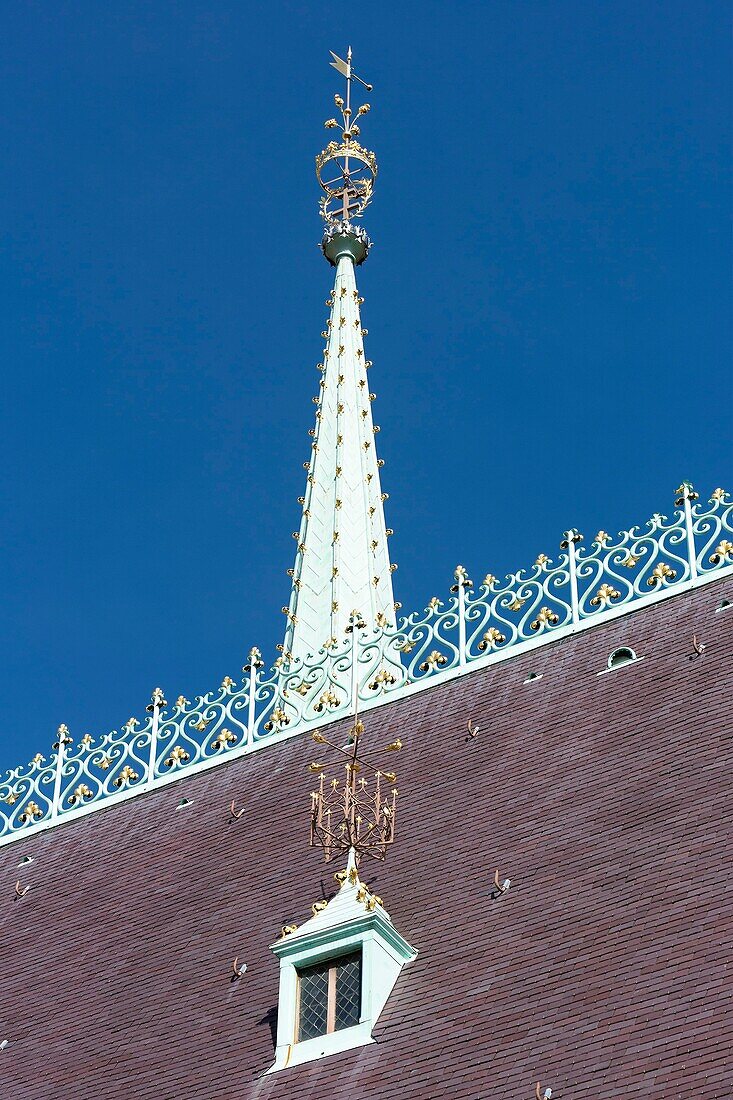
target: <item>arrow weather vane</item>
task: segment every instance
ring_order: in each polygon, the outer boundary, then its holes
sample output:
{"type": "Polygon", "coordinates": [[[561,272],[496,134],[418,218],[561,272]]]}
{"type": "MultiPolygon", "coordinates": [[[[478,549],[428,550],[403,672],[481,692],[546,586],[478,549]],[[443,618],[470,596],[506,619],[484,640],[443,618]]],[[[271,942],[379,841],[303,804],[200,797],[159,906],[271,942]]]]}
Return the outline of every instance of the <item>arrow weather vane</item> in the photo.
{"type": "Polygon", "coordinates": [[[329,51],[334,60],[330,64],[339,72],[344,75],[347,81],[347,102],[350,106],[350,83],[353,78],[361,83],[368,92],[373,91],[373,85],[367,83],[354,73],[351,66],[352,52],[350,45],[347,51],[347,62],[336,55],[333,51],[329,51]]]}

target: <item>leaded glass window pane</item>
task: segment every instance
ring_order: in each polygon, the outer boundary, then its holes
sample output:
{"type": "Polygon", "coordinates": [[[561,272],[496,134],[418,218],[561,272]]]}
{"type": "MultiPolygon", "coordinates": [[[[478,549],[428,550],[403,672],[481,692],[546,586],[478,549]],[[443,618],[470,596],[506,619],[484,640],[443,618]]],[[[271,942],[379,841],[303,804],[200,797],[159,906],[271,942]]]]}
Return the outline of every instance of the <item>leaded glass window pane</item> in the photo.
{"type": "Polygon", "coordinates": [[[334,1030],[338,1030],[355,1025],[359,1022],[361,1006],[361,953],[338,960],[336,968],[336,988],[334,1030]]]}
{"type": "Polygon", "coordinates": [[[299,972],[300,986],[300,1005],[298,1035],[299,1041],[326,1034],[327,1028],[328,1006],[329,964],[321,964],[299,972]]]}
{"type": "Polygon", "coordinates": [[[299,1007],[297,1041],[304,1041],[359,1024],[361,1009],[361,951],[298,971],[299,987],[299,1007]]]}

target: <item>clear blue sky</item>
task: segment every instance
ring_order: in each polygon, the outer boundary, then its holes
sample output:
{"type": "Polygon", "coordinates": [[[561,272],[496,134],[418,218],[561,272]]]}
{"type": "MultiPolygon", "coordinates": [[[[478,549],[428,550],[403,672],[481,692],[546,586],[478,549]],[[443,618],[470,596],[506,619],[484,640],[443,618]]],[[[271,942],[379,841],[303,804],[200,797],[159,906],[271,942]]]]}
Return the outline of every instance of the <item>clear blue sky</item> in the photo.
{"type": "Polygon", "coordinates": [[[719,484],[731,489],[730,64],[729,4],[672,0],[336,4],[62,0],[5,4],[0,44],[3,373],[1,609],[3,722],[0,762],[8,767],[49,746],[59,722],[96,735],[142,713],[153,686],[190,697],[236,675],[253,643],[271,659],[281,634],[304,474],[331,271],[316,248],[320,233],[313,163],[339,80],[326,62],[351,41],[359,67],[375,87],[362,135],[378,153],[381,173],[366,224],[376,247],[360,274],[388,503],[397,596],[408,612],[448,589],[458,561],[478,577],[528,566],[541,551],[553,556],[564,528],[615,530],[672,507],[674,488],[686,476],[706,495],[719,484]]]}

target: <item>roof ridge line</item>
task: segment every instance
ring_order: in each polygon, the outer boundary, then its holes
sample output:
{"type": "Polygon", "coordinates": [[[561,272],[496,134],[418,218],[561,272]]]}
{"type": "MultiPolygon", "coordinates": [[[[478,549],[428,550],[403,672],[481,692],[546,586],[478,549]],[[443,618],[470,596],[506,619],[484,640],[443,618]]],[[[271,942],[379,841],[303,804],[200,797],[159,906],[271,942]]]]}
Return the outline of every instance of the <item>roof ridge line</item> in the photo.
{"type": "Polygon", "coordinates": [[[360,711],[369,710],[566,637],[733,574],[733,504],[724,490],[714,490],[708,509],[693,503],[692,486],[676,503],[678,507],[671,521],[658,513],[643,528],[633,527],[615,539],[600,531],[586,553],[578,531],[566,531],[557,563],[540,554],[531,570],[508,575],[506,586],[489,574],[476,593],[464,567],[457,567],[451,596],[444,602],[433,597],[422,617],[417,613],[404,617],[396,627],[355,628],[339,642],[302,662],[278,658],[269,677],[261,678],[263,663],[258,649],[252,648],[241,687],[225,676],[218,692],[198,697],[194,705],[180,695],[169,715],[162,691],[155,689],[144,725],[133,719],[98,741],[86,734],[75,748],[64,725],[48,761],[39,753],[30,763],[7,771],[0,787],[0,846],[121,801],[352,714],[355,683],[360,711]]]}

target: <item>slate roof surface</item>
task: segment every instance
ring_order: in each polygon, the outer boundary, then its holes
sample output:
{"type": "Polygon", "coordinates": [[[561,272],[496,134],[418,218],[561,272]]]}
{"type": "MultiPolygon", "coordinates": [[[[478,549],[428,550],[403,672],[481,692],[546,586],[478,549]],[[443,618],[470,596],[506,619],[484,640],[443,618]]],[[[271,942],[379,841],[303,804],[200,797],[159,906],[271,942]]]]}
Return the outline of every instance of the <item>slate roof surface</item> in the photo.
{"type": "Polygon", "coordinates": [[[0,1095],[17,1100],[311,1100],[329,1098],[532,1100],[537,1079],[559,1100],[729,1097],[733,1026],[728,960],[733,894],[724,888],[733,844],[730,787],[733,610],[714,614],[722,596],[733,597],[733,582],[727,578],[367,714],[367,737],[381,744],[399,735],[407,746],[396,760],[400,793],[397,839],[385,865],[364,866],[362,875],[384,899],[397,929],[420,951],[416,961],[404,969],[376,1029],[377,1044],[264,1077],[272,1061],[279,965],[268,948],[283,924],[307,920],[312,902],[334,887],[332,872],[307,845],[311,742],[306,734],[0,850],[0,1042],[0,1095]],[[644,660],[599,677],[611,649],[630,644],[644,660]],[[507,896],[490,900],[494,868],[513,880],[507,896]],[[249,965],[244,979],[231,983],[228,971],[235,954],[249,965]],[[707,645],[702,657],[691,659],[693,631],[707,645]],[[464,740],[468,716],[481,727],[476,741],[464,740]],[[232,824],[227,808],[233,797],[245,814],[232,824]],[[31,889],[15,901],[17,878],[31,889]],[[529,671],[543,673],[541,681],[522,683],[529,671]],[[26,851],[34,864],[16,869],[26,851]],[[175,810],[184,794],[194,804],[175,810]]]}

